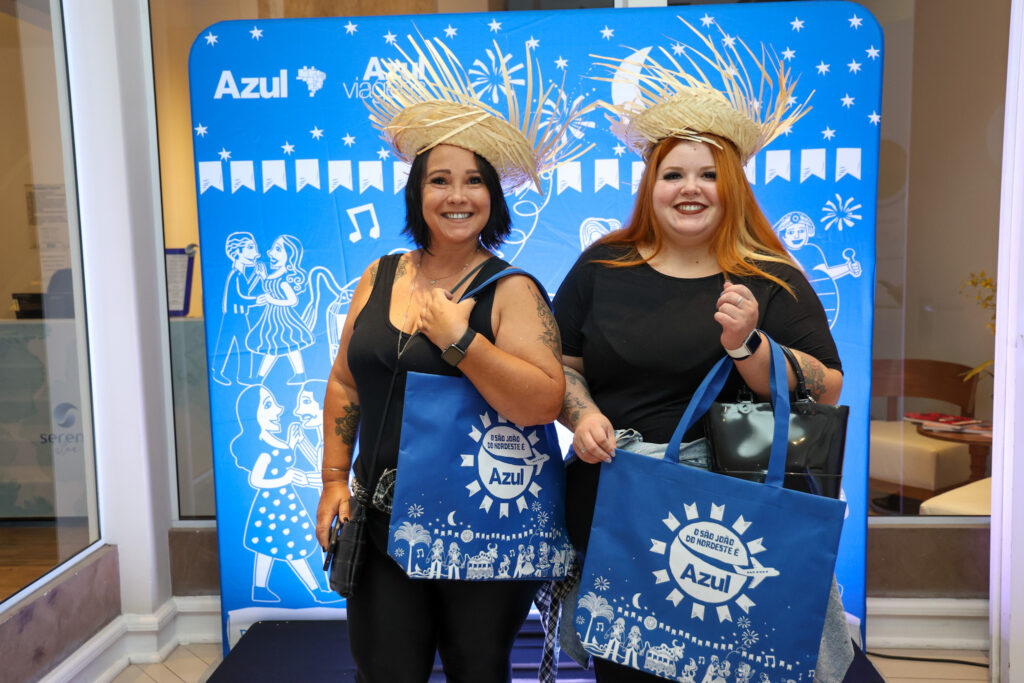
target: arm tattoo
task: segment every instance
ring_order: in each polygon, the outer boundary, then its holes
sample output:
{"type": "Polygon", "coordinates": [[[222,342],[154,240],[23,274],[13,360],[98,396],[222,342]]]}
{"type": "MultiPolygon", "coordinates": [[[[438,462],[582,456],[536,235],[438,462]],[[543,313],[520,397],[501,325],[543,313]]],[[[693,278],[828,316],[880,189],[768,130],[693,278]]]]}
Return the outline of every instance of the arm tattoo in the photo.
{"type": "Polygon", "coordinates": [[[349,404],[343,408],[344,415],[339,417],[335,418],[335,435],[341,437],[342,441],[345,445],[350,447],[354,445],[360,417],[360,409],[358,405],[354,404],[349,404]]]}
{"type": "Polygon", "coordinates": [[[407,260],[404,256],[399,259],[397,266],[395,274],[394,279],[397,280],[401,278],[406,272],[407,268],[407,260]]]}
{"type": "Polygon", "coordinates": [[[557,360],[561,361],[561,343],[559,331],[557,324],[552,314],[547,302],[538,292],[533,292],[537,308],[537,313],[543,326],[543,330],[539,338],[551,351],[557,360]]]}
{"type": "Polygon", "coordinates": [[[583,411],[593,406],[593,401],[589,394],[589,390],[583,377],[575,370],[563,365],[566,379],[566,391],[563,401],[563,407],[559,417],[565,426],[574,430],[583,411]]]}
{"type": "Polygon", "coordinates": [[[824,395],[826,391],[824,366],[818,360],[802,352],[796,352],[799,366],[803,373],[806,387],[811,396],[817,401],[824,395]]]}
{"type": "Polygon", "coordinates": [[[371,265],[370,270],[370,280],[371,288],[375,284],[377,276],[378,269],[378,265],[376,262],[371,265]]]}

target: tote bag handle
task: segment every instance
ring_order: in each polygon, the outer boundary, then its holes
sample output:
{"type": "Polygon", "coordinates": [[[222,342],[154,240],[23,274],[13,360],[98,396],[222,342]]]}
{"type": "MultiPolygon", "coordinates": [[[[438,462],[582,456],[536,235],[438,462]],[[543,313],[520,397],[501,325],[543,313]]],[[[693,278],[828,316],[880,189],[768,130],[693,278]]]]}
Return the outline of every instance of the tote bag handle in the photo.
{"type": "MultiPolygon", "coordinates": [[[[774,418],[773,438],[768,469],[766,474],[765,485],[783,488],[788,438],[790,405],[785,356],[781,346],[762,331],[769,344],[770,352],[770,387],[774,418]]],[[[694,394],[668,444],[667,450],[668,454],[678,454],[684,434],[706,413],[721,391],[734,365],[732,358],[726,355],[717,362],[707,374],[694,394]]]]}
{"type": "Polygon", "coordinates": [[[523,275],[532,279],[538,288],[542,296],[548,304],[549,308],[551,307],[550,300],[544,287],[537,278],[524,270],[516,267],[509,267],[491,276],[479,285],[463,294],[459,302],[476,296],[483,290],[493,283],[500,279],[510,275],[523,275]]]}

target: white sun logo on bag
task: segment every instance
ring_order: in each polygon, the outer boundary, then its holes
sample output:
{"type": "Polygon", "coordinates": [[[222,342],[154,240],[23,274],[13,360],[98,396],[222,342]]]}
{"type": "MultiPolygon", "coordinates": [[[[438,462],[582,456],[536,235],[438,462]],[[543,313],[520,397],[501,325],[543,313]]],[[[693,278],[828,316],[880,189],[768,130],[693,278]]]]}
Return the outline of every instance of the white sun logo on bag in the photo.
{"type": "Polygon", "coordinates": [[[511,502],[520,513],[528,509],[527,492],[535,498],[539,497],[542,487],[534,480],[550,457],[534,448],[540,440],[535,431],[527,433],[527,429],[511,423],[499,415],[495,423],[487,412],[480,415],[482,431],[475,424],[468,435],[480,446],[477,454],[461,454],[461,467],[475,467],[475,478],[466,486],[470,498],[484,490],[479,508],[489,513],[496,499],[500,501],[497,507],[499,517],[508,517],[511,502]]]}
{"type": "Polygon", "coordinates": [[[692,600],[691,617],[704,621],[707,605],[715,606],[719,622],[732,621],[731,602],[748,614],[755,604],[742,590],[755,588],[766,578],[780,575],[777,569],[763,566],[754,556],[765,550],[761,538],[745,542],[742,538],[752,524],[739,515],[730,527],[724,524],[725,505],[711,504],[710,519],[700,519],[697,503],[684,505],[687,524],[683,525],[671,512],[662,521],[669,530],[675,534],[670,542],[653,539],[650,552],[668,557],[668,569],[653,571],[656,585],[674,581],[675,585],[665,598],[678,607],[684,599],[684,594],[692,600]]]}

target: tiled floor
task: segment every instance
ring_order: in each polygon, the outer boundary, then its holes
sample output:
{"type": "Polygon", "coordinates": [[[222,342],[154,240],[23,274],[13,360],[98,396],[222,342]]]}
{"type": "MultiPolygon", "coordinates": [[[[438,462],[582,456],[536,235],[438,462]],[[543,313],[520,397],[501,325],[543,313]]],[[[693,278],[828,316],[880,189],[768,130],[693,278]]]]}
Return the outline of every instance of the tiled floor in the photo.
{"type": "MultiPolygon", "coordinates": [[[[154,681],[161,683],[204,683],[222,659],[220,644],[191,644],[178,646],[163,663],[131,665],[116,677],[112,683],[147,683],[154,681]]],[[[919,683],[923,681],[949,683],[989,680],[988,668],[955,664],[905,661],[872,657],[873,662],[889,683],[919,683]]],[[[879,650],[883,654],[929,658],[940,658],[984,662],[988,662],[988,653],[968,650],[879,650]]]]}

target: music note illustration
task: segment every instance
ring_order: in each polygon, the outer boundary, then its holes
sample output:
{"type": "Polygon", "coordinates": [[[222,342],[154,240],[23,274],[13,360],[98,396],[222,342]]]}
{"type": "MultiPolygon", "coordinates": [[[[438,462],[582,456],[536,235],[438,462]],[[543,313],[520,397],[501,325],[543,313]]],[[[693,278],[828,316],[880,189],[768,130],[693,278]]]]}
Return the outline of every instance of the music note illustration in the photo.
{"type": "Polygon", "coordinates": [[[358,215],[362,213],[369,213],[371,221],[369,232],[369,237],[375,239],[380,238],[380,228],[373,203],[369,203],[347,209],[347,213],[353,225],[353,229],[349,236],[350,241],[354,243],[362,239],[362,232],[359,225],[358,215]]]}
{"type": "Polygon", "coordinates": [[[775,666],[775,656],[770,654],[765,656],[765,662],[767,666],[774,668],[775,666]]]}

